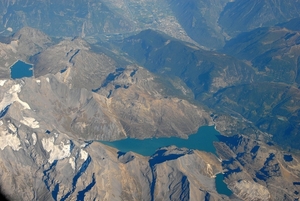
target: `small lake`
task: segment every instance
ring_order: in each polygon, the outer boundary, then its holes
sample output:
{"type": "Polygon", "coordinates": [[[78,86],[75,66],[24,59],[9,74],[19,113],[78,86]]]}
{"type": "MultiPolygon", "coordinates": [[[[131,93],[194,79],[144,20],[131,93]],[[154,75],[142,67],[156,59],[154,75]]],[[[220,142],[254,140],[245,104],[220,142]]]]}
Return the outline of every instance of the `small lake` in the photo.
{"type": "Polygon", "coordinates": [[[222,180],[224,180],[224,175],[221,173],[220,173],[216,175],[216,180],[215,178],[216,184],[216,189],[219,194],[223,194],[228,196],[232,195],[232,191],[228,188],[226,183],[222,180]]]}
{"type": "Polygon", "coordinates": [[[18,60],[15,64],[11,66],[11,78],[14,79],[18,79],[26,77],[32,77],[33,75],[33,66],[24,62],[20,60],[18,60]]]}
{"type": "MultiPolygon", "coordinates": [[[[158,148],[167,146],[174,145],[180,148],[184,147],[190,149],[194,149],[214,153],[216,156],[216,150],[213,145],[213,141],[219,141],[217,136],[220,135],[218,131],[215,130],[213,126],[204,126],[199,128],[197,133],[190,135],[188,139],[184,139],[176,137],[164,138],[158,138],[142,139],[144,140],[129,138],[125,139],[111,142],[101,141],[101,143],[108,145],[117,149],[122,152],[126,152],[130,151],[135,152],[144,156],[152,156],[158,148]]],[[[232,192],[228,189],[226,184],[223,181],[223,174],[218,174],[216,178],[216,188],[218,193],[227,195],[228,196],[232,195],[232,192]]]]}

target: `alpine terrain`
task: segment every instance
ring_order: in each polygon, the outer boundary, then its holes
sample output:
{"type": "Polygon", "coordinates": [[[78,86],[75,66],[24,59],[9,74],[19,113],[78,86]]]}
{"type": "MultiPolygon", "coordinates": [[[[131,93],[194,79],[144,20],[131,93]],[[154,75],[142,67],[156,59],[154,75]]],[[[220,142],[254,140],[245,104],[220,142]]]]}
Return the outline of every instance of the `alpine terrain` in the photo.
{"type": "Polygon", "coordinates": [[[135,0],[72,0],[68,1],[48,0],[2,0],[0,4],[0,191],[9,200],[51,200],[163,201],[200,201],[234,200],[257,201],[277,200],[292,201],[299,200],[300,182],[300,1],[296,0],[135,0]],[[160,139],[169,142],[159,146],[149,155],[134,150],[146,148],[131,141],[138,139],[142,141],[148,139],[150,145],[160,139]],[[189,139],[196,135],[203,136],[186,146],[178,146],[179,142],[189,139]],[[124,151],[122,145],[129,143],[130,151],[124,151]],[[208,128],[216,132],[203,132],[200,128],[208,128]],[[206,137],[214,137],[214,142],[209,142],[206,137]]]}

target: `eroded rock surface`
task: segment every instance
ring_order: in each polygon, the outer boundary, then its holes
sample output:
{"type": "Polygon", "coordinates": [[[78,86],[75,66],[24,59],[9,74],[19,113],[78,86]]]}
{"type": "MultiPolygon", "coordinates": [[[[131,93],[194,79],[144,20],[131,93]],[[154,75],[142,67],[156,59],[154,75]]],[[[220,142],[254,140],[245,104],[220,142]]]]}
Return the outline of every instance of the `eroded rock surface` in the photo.
{"type": "Polygon", "coordinates": [[[221,158],[228,159],[222,162],[223,168],[225,169],[226,181],[231,189],[236,195],[244,200],[290,200],[297,199],[299,190],[300,190],[299,186],[294,183],[300,180],[299,161],[299,157],[297,153],[289,153],[293,160],[285,160],[286,152],[278,149],[272,144],[268,145],[260,141],[254,140],[240,135],[236,135],[231,137],[220,137],[222,142],[215,143],[219,154],[221,158]]]}
{"type": "Polygon", "coordinates": [[[79,140],[70,139],[68,135],[59,132],[50,134],[38,132],[33,133],[33,129],[22,126],[14,133],[9,129],[9,125],[16,122],[7,118],[2,120],[1,130],[7,132],[6,137],[7,142],[0,153],[1,157],[0,161],[2,178],[0,184],[3,190],[11,200],[78,200],[82,199],[91,200],[173,200],[179,197],[183,200],[198,200],[209,193],[212,198],[219,200],[228,200],[227,196],[221,196],[216,192],[214,180],[215,174],[221,171],[221,164],[216,157],[208,153],[173,147],[159,149],[152,157],[146,157],[130,152],[120,157],[117,150],[97,142],[86,143],[79,140]]]}
{"type": "MultiPolygon", "coordinates": [[[[107,49],[103,51],[97,51],[81,38],[64,39],[54,44],[45,34],[33,29],[25,28],[4,43],[0,43],[5,65],[1,64],[0,97],[0,184],[4,192],[13,200],[109,200],[230,200],[227,196],[217,194],[214,177],[217,173],[224,172],[227,184],[234,194],[230,199],[239,200],[289,200],[296,199],[299,191],[299,155],[295,152],[287,153],[274,146],[260,142],[271,138],[270,134],[259,131],[251,122],[237,114],[231,115],[219,114],[194,101],[194,93],[184,81],[177,77],[173,81],[160,75],[155,75],[137,64],[128,57],[107,49]],[[195,133],[201,125],[214,125],[222,134],[235,135],[230,137],[220,137],[221,142],[215,144],[217,148],[220,159],[212,154],[174,147],[162,148],[150,157],[144,157],[133,152],[121,153],[96,141],[101,140],[115,140],[128,137],[141,138],[168,136],[186,137],[190,134],[195,133]],[[10,63],[20,60],[29,60],[34,63],[34,77],[12,80],[7,75],[10,63]],[[249,138],[234,133],[242,131],[248,134],[249,138]]],[[[223,81],[214,80],[215,87],[222,87],[223,81]]],[[[167,46],[171,41],[166,41],[167,46]]]]}

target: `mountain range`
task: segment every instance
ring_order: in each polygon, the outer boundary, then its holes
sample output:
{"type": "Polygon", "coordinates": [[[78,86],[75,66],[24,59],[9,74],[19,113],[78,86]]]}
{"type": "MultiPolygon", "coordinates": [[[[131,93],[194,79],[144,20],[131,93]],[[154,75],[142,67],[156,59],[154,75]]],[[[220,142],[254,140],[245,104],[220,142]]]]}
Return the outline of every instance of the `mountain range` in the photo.
{"type": "Polygon", "coordinates": [[[300,114],[300,78],[299,59],[300,31],[299,22],[300,2],[295,0],[262,1],[228,0],[215,1],[201,0],[177,1],[124,0],[36,1],[7,0],[0,2],[0,142],[0,184],[2,192],[11,200],[298,200],[300,190],[299,152],[300,114]],[[220,132],[219,141],[214,143],[217,155],[197,150],[172,146],[162,147],[150,156],[145,156],[132,152],[122,152],[100,142],[134,138],[143,139],[147,138],[174,137],[187,138],[198,131],[199,126],[213,126],[220,132]],[[33,65],[33,76],[14,80],[10,68],[19,60],[33,65]],[[224,180],[233,195],[220,195],[215,184],[215,176],[224,172],[224,180]]]}

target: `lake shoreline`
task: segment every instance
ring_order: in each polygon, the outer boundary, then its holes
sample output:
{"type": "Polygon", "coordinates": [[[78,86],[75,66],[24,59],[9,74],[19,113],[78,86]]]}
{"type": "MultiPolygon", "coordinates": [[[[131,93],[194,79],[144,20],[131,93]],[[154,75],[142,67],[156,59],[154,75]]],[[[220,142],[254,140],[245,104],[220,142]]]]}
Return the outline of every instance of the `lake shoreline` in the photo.
{"type": "Polygon", "coordinates": [[[17,60],[14,64],[10,66],[10,75],[11,79],[21,79],[25,77],[33,77],[34,75],[34,69],[33,64],[30,64],[21,60],[17,60]]]}
{"type": "MultiPolygon", "coordinates": [[[[200,126],[196,133],[188,135],[187,139],[176,137],[149,138],[144,139],[128,138],[123,139],[114,141],[97,141],[105,145],[116,148],[118,150],[123,153],[132,152],[142,155],[142,156],[151,158],[156,152],[158,150],[163,147],[175,146],[179,148],[185,148],[189,149],[202,151],[214,154],[214,155],[221,164],[222,160],[218,156],[214,147],[213,142],[219,141],[216,135],[222,135],[215,128],[215,124],[210,126],[200,126]]],[[[224,171],[215,174],[214,176],[216,183],[216,188],[218,193],[227,195],[228,196],[232,195],[232,191],[228,188],[226,182],[225,184],[223,180],[224,176],[224,171]]]]}

